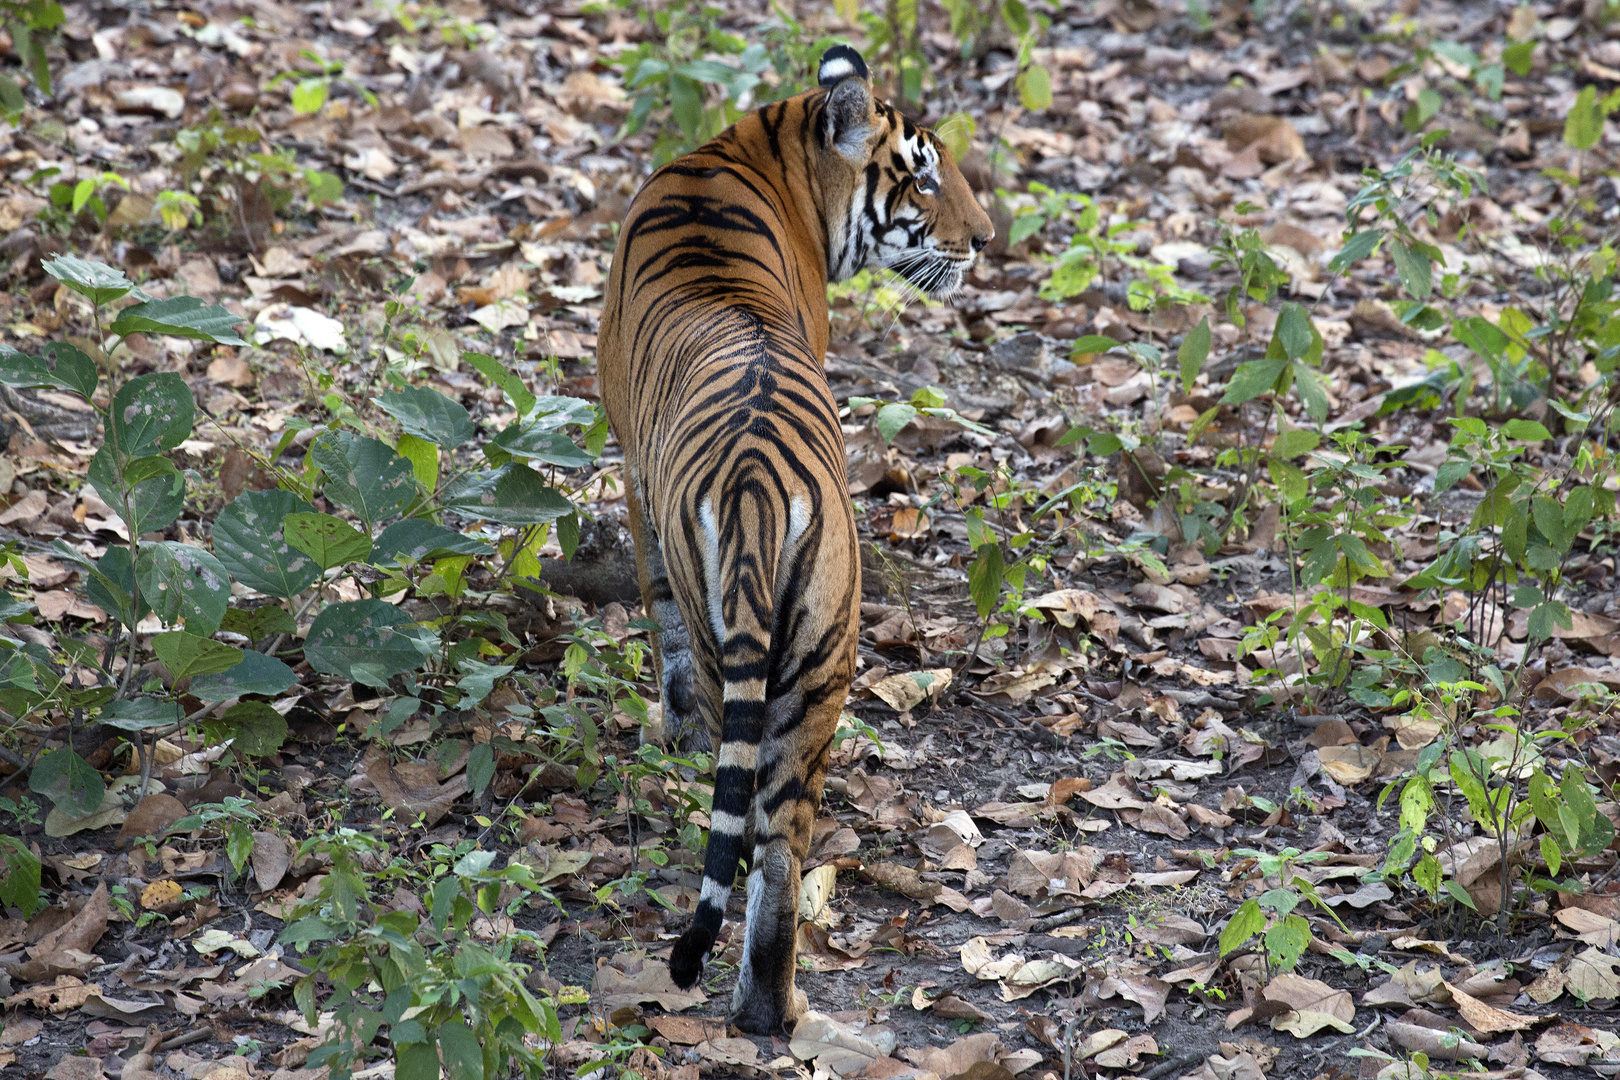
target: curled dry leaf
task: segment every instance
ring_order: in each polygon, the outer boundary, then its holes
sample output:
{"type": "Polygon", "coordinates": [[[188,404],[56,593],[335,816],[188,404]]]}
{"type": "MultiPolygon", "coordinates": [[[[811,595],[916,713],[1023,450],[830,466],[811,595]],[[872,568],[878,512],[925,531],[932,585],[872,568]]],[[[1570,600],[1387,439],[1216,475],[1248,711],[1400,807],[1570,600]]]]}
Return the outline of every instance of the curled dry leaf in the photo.
{"type": "Polygon", "coordinates": [[[1344,1032],[1352,1032],[1355,1009],[1348,991],[1334,989],[1324,982],[1289,973],[1274,976],[1261,993],[1265,1000],[1288,1006],[1288,1011],[1272,1017],[1271,1025],[1274,1030],[1286,1031],[1302,1039],[1328,1027],[1344,1032]]]}
{"type": "Polygon", "coordinates": [[[642,950],[634,950],[620,953],[597,968],[592,982],[591,1002],[609,1010],[625,1006],[655,1004],[666,1010],[677,1011],[705,1003],[709,998],[697,985],[685,991],[675,986],[665,963],[648,959],[642,950]]]}
{"type": "Polygon", "coordinates": [[[908,712],[926,699],[938,701],[953,679],[953,671],[949,667],[889,676],[871,686],[871,692],[897,712],[902,713],[908,712]]]}
{"type": "Polygon", "coordinates": [[[864,868],[863,873],[880,886],[891,889],[911,899],[927,903],[936,900],[943,887],[941,883],[923,880],[916,870],[898,863],[880,862],[864,868]]]}
{"type": "Polygon", "coordinates": [[[817,1067],[839,1077],[853,1076],[861,1073],[876,1061],[887,1057],[893,1052],[896,1041],[893,1032],[879,1026],[850,1024],[812,1010],[806,1012],[794,1029],[788,1050],[797,1060],[815,1062],[817,1067]]]}

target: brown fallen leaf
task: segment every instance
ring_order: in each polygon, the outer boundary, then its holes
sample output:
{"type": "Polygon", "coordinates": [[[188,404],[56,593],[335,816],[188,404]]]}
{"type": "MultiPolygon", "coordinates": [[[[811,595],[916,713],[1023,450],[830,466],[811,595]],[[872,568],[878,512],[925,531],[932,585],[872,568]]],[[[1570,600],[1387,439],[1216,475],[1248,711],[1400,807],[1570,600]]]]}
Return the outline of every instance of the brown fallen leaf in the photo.
{"type": "Polygon", "coordinates": [[[922,1069],[933,1072],[942,1077],[952,1077],[965,1073],[976,1063],[996,1061],[1005,1049],[999,1035],[994,1032],[982,1032],[960,1038],[944,1048],[931,1048],[903,1049],[899,1051],[901,1057],[922,1069]]]}
{"type": "Polygon", "coordinates": [[[593,979],[591,995],[592,1002],[610,1010],[629,1005],[655,1004],[667,1010],[676,1011],[703,1004],[709,999],[697,986],[683,991],[672,982],[667,964],[647,958],[643,950],[632,950],[620,953],[597,968],[593,979]]]}
{"type": "Polygon", "coordinates": [[[1272,1017],[1271,1025],[1274,1030],[1283,1030],[1303,1039],[1326,1027],[1331,1027],[1342,1032],[1354,1031],[1352,1021],[1355,1015],[1355,1009],[1348,991],[1337,990],[1323,982],[1290,973],[1275,976],[1261,993],[1265,1000],[1287,1006],[1288,1011],[1272,1017]]]}
{"type": "Polygon", "coordinates": [[[161,836],[169,826],[187,816],[190,810],[175,796],[162,793],[147,794],[126,817],[118,836],[118,842],[121,846],[136,838],[161,836]]]}
{"type": "Polygon", "coordinates": [[[286,841],[276,833],[265,830],[254,830],[251,861],[259,890],[266,892],[275,889],[289,869],[291,857],[286,841]]]}
{"type": "Polygon", "coordinates": [[[425,826],[431,827],[445,816],[458,798],[469,790],[465,773],[460,773],[441,783],[439,766],[413,762],[392,763],[385,749],[374,743],[364,763],[364,772],[386,804],[398,812],[409,814],[413,819],[420,814],[425,826]]]}
{"type": "Polygon", "coordinates": [[[853,1076],[861,1073],[877,1060],[886,1058],[895,1048],[895,1035],[886,1028],[853,1024],[833,1018],[812,1010],[805,1013],[795,1027],[789,1045],[789,1052],[800,1061],[814,1061],[818,1067],[840,1077],[853,1076]]]}
{"type": "Polygon", "coordinates": [[[675,1045],[694,1046],[709,1040],[725,1037],[728,1027],[725,1021],[691,1017],[666,1015],[648,1018],[645,1022],[655,1031],[675,1045]]]}
{"type": "Polygon", "coordinates": [[[924,902],[930,902],[937,898],[943,887],[941,883],[923,880],[915,869],[893,862],[880,862],[865,867],[863,873],[878,885],[900,893],[908,898],[924,902]]]}
{"type": "Polygon", "coordinates": [[[8,971],[13,977],[25,982],[39,982],[49,978],[79,974],[102,962],[92,951],[108,927],[110,908],[107,889],[104,881],[70,919],[27,950],[28,960],[9,966],[8,971]]]}
{"type": "Polygon", "coordinates": [[[13,1009],[25,1005],[32,1005],[55,1014],[64,1013],[80,1007],[88,998],[99,994],[98,988],[84,984],[82,980],[67,974],[56,977],[54,984],[37,986],[14,994],[5,999],[6,1008],[13,1009]]]}

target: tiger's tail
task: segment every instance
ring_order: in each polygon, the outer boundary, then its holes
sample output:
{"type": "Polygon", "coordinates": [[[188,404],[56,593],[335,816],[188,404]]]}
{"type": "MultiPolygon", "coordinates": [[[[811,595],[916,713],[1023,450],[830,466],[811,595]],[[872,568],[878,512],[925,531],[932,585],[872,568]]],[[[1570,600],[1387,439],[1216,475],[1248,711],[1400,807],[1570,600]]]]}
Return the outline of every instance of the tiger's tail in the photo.
{"type": "Polygon", "coordinates": [[[776,550],[772,514],[745,515],[751,519],[744,528],[727,531],[750,537],[746,551],[734,550],[722,561],[720,537],[711,508],[705,506],[700,516],[704,537],[710,613],[721,648],[722,685],[721,732],[702,886],[692,925],[674,945],[669,965],[673,981],[683,989],[695,984],[716,941],[745,844],[767,714],[767,685],[772,653],[773,581],[776,550]],[[727,602],[720,599],[721,582],[726,582],[727,602]]]}

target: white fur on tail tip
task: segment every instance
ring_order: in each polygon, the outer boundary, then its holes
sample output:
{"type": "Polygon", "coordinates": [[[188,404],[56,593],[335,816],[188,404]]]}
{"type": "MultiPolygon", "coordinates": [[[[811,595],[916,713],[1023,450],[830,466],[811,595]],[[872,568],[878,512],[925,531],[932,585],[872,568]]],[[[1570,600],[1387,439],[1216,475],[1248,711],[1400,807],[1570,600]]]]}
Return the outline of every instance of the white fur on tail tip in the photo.
{"type": "Polygon", "coordinates": [[[821,66],[818,73],[818,82],[823,86],[854,74],[856,70],[852,61],[848,57],[838,56],[825,61],[821,66]]]}

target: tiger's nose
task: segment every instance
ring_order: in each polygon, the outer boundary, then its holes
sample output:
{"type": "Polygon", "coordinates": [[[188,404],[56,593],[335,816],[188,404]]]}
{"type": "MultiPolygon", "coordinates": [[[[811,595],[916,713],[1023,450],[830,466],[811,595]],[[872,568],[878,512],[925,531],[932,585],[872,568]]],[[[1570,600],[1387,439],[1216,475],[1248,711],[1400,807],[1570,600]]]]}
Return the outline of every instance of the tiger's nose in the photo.
{"type": "Polygon", "coordinates": [[[974,234],[970,239],[970,245],[975,253],[980,253],[995,236],[993,229],[987,232],[974,234]]]}

